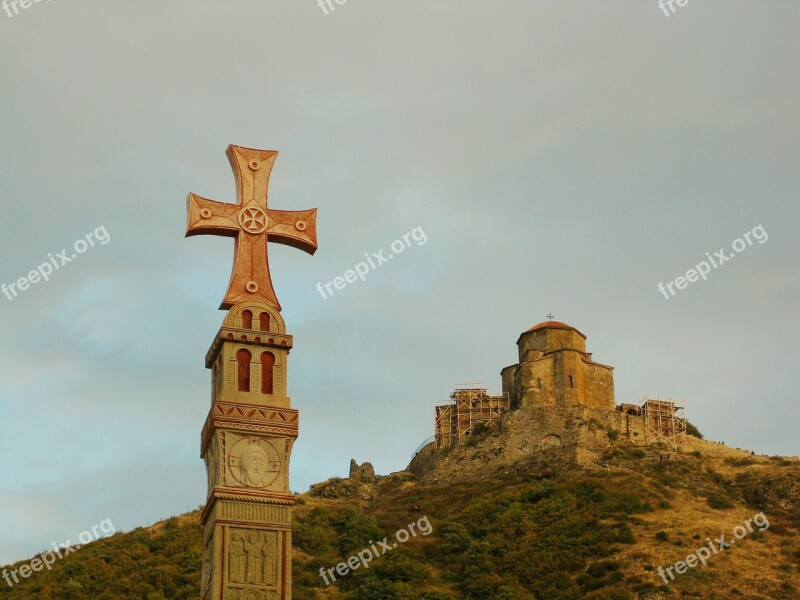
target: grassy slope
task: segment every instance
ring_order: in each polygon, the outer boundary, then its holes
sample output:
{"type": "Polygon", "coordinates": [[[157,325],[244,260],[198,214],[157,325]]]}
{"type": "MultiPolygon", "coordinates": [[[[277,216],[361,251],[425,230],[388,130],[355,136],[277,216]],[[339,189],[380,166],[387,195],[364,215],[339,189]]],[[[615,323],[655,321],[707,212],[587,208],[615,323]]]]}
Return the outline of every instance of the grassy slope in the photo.
{"type": "MultiPolygon", "coordinates": [[[[618,449],[607,471],[567,471],[543,478],[528,474],[499,474],[444,483],[414,481],[407,475],[390,476],[366,490],[346,481],[332,481],[328,487],[344,494],[352,487],[358,496],[330,499],[302,495],[296,508],[294,574],[295,600],[328,599],[375,600],[397,598],[440,600],[453,598],[530,600],[663,598],[800,598],[800,467],[797,462],[770,459],[725,457],[706,445],[700,454],[687,454],[668,464],[658,464],[657,450],[618,449]],[[761,509],[769,519],[770,529],[738,541],[730,550],[712,557],[708,567],[693,569],[666,587],[655,570],[680,560],[711,539],[730,532],[761,509]],[[328,567],[427,515],[435,531],[429,536],[419,535],[328,587],[318,575],[319,567],[328,567]]],[[[108,598],[167,599],[197,598],[201,560],[201,533],[196,512],[94,543],[58,562],[52,572],[36,573],[15,588],[0,585],[0,598],[108,598]]]]}

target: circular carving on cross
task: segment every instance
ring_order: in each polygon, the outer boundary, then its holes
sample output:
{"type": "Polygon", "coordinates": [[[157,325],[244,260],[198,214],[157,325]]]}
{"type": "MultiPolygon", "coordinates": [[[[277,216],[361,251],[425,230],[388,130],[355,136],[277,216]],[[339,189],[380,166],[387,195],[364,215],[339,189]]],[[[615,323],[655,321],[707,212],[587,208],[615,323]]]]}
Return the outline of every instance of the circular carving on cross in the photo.
{"type": "Polygon", "coordinates": [[[209,208],[204,208],[200,210],[200,214],[202,218],[207,219],[211,217],[212,216],[212,212],[209,208]]]}
{"type": "Polygon", "coordinates": [[[260,162],[256,160],[253,160],[249,161],[248,165],[251,170],[256,171],[260,168],[260,162]]]}
{"type": "Polygon", "coordinates": [[[259,286],[256,282],[251,280],[247,282],[246,286],[245,286],[247,291],[251,293],[255,293],[259,290],[259,286]]]}
{"type": "Polygon", "coordinates": [[[241,210],[238,216],[238,220],[240,225],[245,232],[252,234],[259,234],[266,230],[268,223],[268,219],[265,211],[258,207],[252,206],[241,210]]]}
{"type": "Polygon", "coordinates": [[[307,223],[302,220],[298,220],[295,224],[296,229],[300,231],[305,231],[307,227],[307,223]]]}

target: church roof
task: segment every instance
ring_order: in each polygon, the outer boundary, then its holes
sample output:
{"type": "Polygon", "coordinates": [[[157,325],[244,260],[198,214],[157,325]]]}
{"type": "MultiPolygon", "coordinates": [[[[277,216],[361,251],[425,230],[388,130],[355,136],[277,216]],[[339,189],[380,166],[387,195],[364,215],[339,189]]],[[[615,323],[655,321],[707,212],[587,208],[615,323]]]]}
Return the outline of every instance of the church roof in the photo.
{"type": "Polygon", "coordinates": [[[584,334],[575,328],[565,323],[558,321],[551,321],[542,322],[534,326],[523,333],[528,333],[538,331],[544,329],[550,328],[555,329],[570,329],[575,331],[584,338],[587,338],[584,334]]]}

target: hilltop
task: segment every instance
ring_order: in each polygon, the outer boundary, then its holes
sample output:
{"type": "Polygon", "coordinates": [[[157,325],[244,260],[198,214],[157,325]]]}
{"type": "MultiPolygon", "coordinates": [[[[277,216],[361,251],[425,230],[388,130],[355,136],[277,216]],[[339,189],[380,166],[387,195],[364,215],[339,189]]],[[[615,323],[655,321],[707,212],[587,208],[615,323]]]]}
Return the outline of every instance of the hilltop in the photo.
{"type": "MultiPolygon", "coordinates": [[[[622,600],[668,598],[800,598],[800,464],[795,459],[755,456],[691,437],[686,452],[662,460],[665,449],[612,442],[599,466],[552,465],[537,454],[506,464],[492,459],[502,435],[488,431],[444,453],[435,468],[417,476],[407,471],[388,476],[328,480],[297,496],[294,531],[294,599],[419,599],[622,600]],[[764,518],[728,549],[666,584],[657,573],[722,535],[731,541],[733,529],[762,512],[764,518]],[[363,566],[327,585],[320,574],[365,549],[373,547],[414,522],[417,534],[363,566]]],[[[1,598],[113,599],[117,598],[158,599],[197,598],[200,578],[202,536],[198,511],[96,542],[57,562],[52,572],[35,573],[18,586],[0,588],[1,598]]]]}

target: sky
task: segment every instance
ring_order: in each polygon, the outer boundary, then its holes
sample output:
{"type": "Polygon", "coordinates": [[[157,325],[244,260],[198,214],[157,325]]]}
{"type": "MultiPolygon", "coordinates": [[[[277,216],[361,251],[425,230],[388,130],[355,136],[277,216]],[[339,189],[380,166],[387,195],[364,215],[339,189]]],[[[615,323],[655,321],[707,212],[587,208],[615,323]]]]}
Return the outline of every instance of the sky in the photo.
{"type": "Polygon", "coordinates": [[[270,207],[295,211],[318,207],[319,248],[314,256],[273,243],[269,250],[273,281],[294,346],[288,364],[288,392],[300,414],[300,434],[291,459],[291,487],[298,492],[332,476],[346,476],[350,459],[372,462],[380,475],[404,469],[416,447],[433,433],[433,409],[458,383],[477,382],[499,393],[501,368],[516,362],[516,337],[549,314],[582,330],[595,360],[615,367],[616,402],[639,403],[647,395],[684,401],[688,418],[709,438],[765,454],[798,455],[797,373],[800,146],[800,5],[795,2],[692,1],[665,14],[656,1],[349,1],[324,10],[313,0],[153,1],[47,0],[0,19],[0,284],[12,285],[42,264],[58,265],[48,276],[0,299],[0,564],[20,560],[108,519],[121,531],[195,509],[205,501],[206,473],[199,455],[200,432],[210,405],[210,376],[203,359],[225,315],[217,309],[226,289],[233,258],[233,240],[206,236],[184,239],[187,193],[234,203],[235,185],[224,151],[229,144],[280,151],[270,182],[270,207]],[[326,298],[315,289],[414,231],[402,252],[326,298]],[[722,249],[727,259],[696,281],[675,280],[722,249]]]}

